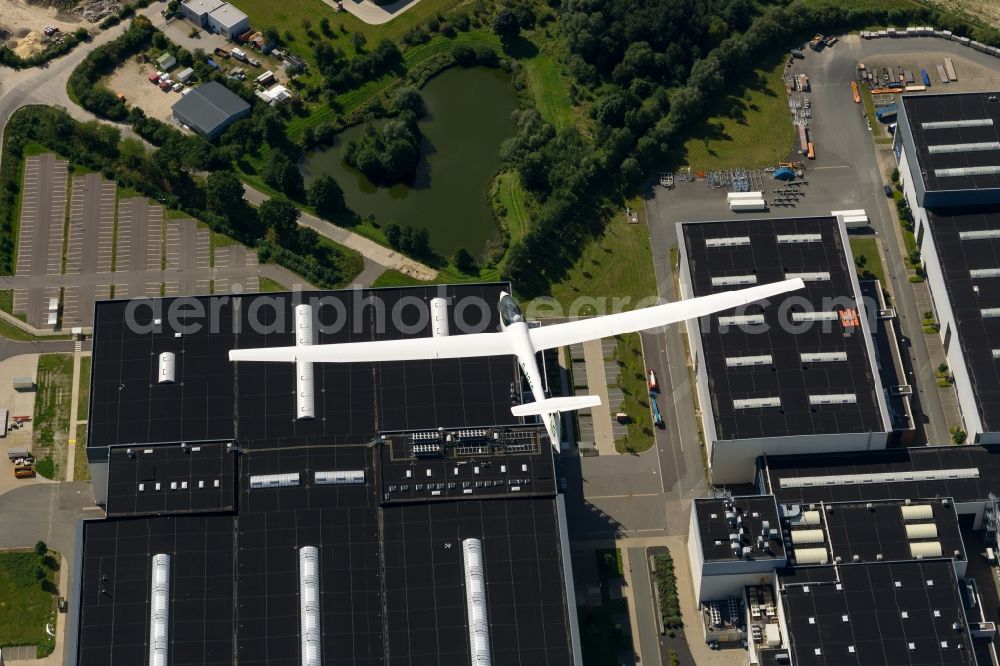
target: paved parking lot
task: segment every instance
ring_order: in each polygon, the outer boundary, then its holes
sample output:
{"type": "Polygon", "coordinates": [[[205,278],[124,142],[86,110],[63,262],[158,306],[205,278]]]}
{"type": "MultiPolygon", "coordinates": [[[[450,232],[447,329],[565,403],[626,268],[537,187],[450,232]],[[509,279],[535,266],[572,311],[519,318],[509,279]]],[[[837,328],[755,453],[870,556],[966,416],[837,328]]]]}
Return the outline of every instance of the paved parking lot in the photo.
{"type": "Polygon", "coordinates": [[[219,246],[213,255],[211,231],[191,219],[165,220],[165,208],[139,196],[117,201],[117,232],[116,227],[116,185],[95,173],[73,177],[67,218],[68,164],[52,155],[40,155],[26,160],[17,274],[11,279],[15,313],[25,313],[28,322],[37,327],[46,327],[50,298],[60,300],[60,327],[91,326],[94,300],[202,294],[217,293],[260,291],[257,254],[240,245],[219,246]],[[64,261],[64,231],[66,236],[64,261]]]}

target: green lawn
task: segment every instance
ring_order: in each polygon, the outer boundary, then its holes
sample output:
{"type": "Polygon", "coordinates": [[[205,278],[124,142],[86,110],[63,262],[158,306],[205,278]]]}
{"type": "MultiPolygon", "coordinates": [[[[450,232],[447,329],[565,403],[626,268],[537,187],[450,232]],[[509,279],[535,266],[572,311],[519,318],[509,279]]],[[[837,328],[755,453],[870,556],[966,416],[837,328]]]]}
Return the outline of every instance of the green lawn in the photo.
{"type": "Polygon", "coordinates": [[[502,172],[496,177],[494,185],[494,198],[501,204],[504,213],[502,217],[509,234],[511,243],[518,241],[526,234],[530,227],[530,215],[527,208],[526,195],[516,172],[502,172]]]}
{"type": "Polygon", "coordinates": [[[288,291],[288,288],[274,280],[266,277],[259,277],[261,292],[284,292],[288,291]]]}
{"type": "Polygon", "coordinates": [[[693,128],[684,147],[686,161],[695,171],[737,168],[762,168],[787,159],[796,144],[783,78],[784,64],[783,60],[768,69],[758,69],[729,88],[735,93],[722,98],[707,120],[693,128]]]}
{"type": "Polygon", "coordinates": [[[78,412],[77,416],[78,420],[88,420],[89,408],[90,390],[91,356],[81,356],[79,388],[78,391],[78,412]]]}
{"type": "Polygon", "coordinates": [[[56,461],[61,458],[60,453],[64,456],[65,444],[68,438],[73,359],[72,354],[55,353],[39,355],[37,371],[37,388],[33,421],[34,446],[53,447],[51,454],[56,461]]]}
{"type": "Polygon", "coordinates": [[[878,249],[878,240],[874,238],[851,238],[850,243],[855,262],[855,266],[860,279],[877,279],[886,285],[886,277],[878,249]],[[863,266],[858,265],[859,257],[865,257],[863,266]]]}
{"type": "Polygon", "coordinates": [[[0,609],[0,647],[24,645],[38,645],[38,657],[50,654],[54,648],[54,641],[47,636],[45,629],[46,623],[55,622],[56,572],[59,566],[59,554],[52,550],[42,557],[32,551],[10,551],[0,552],[0,609]]]}
{"type": "Polygon", "coordinates": [[[639,334],[634,333],[616,337],[617,342],[615,356],[619,369],[618,387],[622,390],[624,397],[621,408],[629,417],[626,436],[615,441],[616,450],[620,453],[638,453],[648,450],[655,442],[645,369],[639,334]]]}
{"type": "Polygon", "coordinates": [[[536,107],[544,119],[559,131],[572,125],[574,121],[572,105],[566,85],[561,76],[558,62],[546,53],[539,51],[539,53],[523,62],[528,81],[536,107]]]}
{"type": "Polygon", "coordinates": [[[89,464],[87,458],[87,444],[88,424],[82,424],[77,426],[76,431],[76,439],[74,465],[74,481],[83,481],[91,479],[89,464]]]}
{"type": "MultiPolygon", "coordinates": [[[[627,224],[623,210],[616,214],[607,224],[602,234],[588,243],[575,265],[561,282],[552,286],[551,294],[562,306],[565,312],[569,312],[574,300],[581,297],[607,299],[609,313],[615,299],[620,297],[623,309],[632,309],[642,299],[655,298],[657,294],[647,227],[645,223],[645,211],[641,198],[628,201],[629,206],[639,214],[639,224],[627,224]]],[[[588,314],[587,308],[582,308],[580,314],[588,314]]]]}
{"type": "Polygon", "coordinates": [[[377,277],[373,284],[375,288],[389,287],[410,286],[429,284],[431,283],[418,280],[395,270],[389,269],[377,277]]]}

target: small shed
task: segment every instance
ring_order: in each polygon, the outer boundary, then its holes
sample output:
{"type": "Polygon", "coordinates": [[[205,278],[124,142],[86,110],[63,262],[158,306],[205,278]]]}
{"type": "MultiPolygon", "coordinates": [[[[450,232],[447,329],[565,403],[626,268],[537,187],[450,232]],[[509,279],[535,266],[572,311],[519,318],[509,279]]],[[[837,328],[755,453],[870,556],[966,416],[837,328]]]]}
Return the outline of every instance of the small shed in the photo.
{"type": "Polygon", "coordinates": [[[156,60],[159,69],[163,71],[167,71],[172,68],[178,63],[176,59],[171,53],[162,53],[156,60]]]}
{"type": "Polygon", "coordinates": [[[182,70],[175,75],[175,80],[181,83],[186,83],[194,75],[194,70],[189,67],[182,70]]]}

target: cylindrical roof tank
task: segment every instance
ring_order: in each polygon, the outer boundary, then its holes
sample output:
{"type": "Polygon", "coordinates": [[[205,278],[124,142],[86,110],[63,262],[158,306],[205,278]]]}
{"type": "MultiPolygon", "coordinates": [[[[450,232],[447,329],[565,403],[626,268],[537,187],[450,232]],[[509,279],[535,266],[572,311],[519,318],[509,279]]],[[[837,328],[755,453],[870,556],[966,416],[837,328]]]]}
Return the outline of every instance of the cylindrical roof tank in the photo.
{"type": "Polygon", "coordinates": [[[438,297],[431,299],[430,303],[431,311],[432,337],[445,337],[450,334],[447,307],[447,299],[438,297]]]}
{"type": "Polygon", "coordinates": [[[174,352],[163,352],[159,355],[158,374],[158,384],[171,383],[176,381],[175,369],[176,363],[176,358],[174,352]]]}

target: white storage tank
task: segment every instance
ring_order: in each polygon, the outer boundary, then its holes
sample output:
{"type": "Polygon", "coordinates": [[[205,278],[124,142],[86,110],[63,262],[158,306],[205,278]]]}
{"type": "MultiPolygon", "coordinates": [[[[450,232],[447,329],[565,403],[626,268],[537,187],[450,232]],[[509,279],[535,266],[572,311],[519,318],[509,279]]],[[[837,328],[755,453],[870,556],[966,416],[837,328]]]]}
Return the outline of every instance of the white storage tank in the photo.
{"type": "Polygon", "coordinates": [[[430,300],[432,330],[432,337],[446,337],[450,334],[447,307],[447,299],[438,297],[430,300]]]}
{"type": "Polygon", "coordinates": [[[176,381],[176,372],[175,368],[176,362],[176,358],[174,352],[163,352],[159,355],[158,380],[158,384],[173,383],[176,381]]]}

